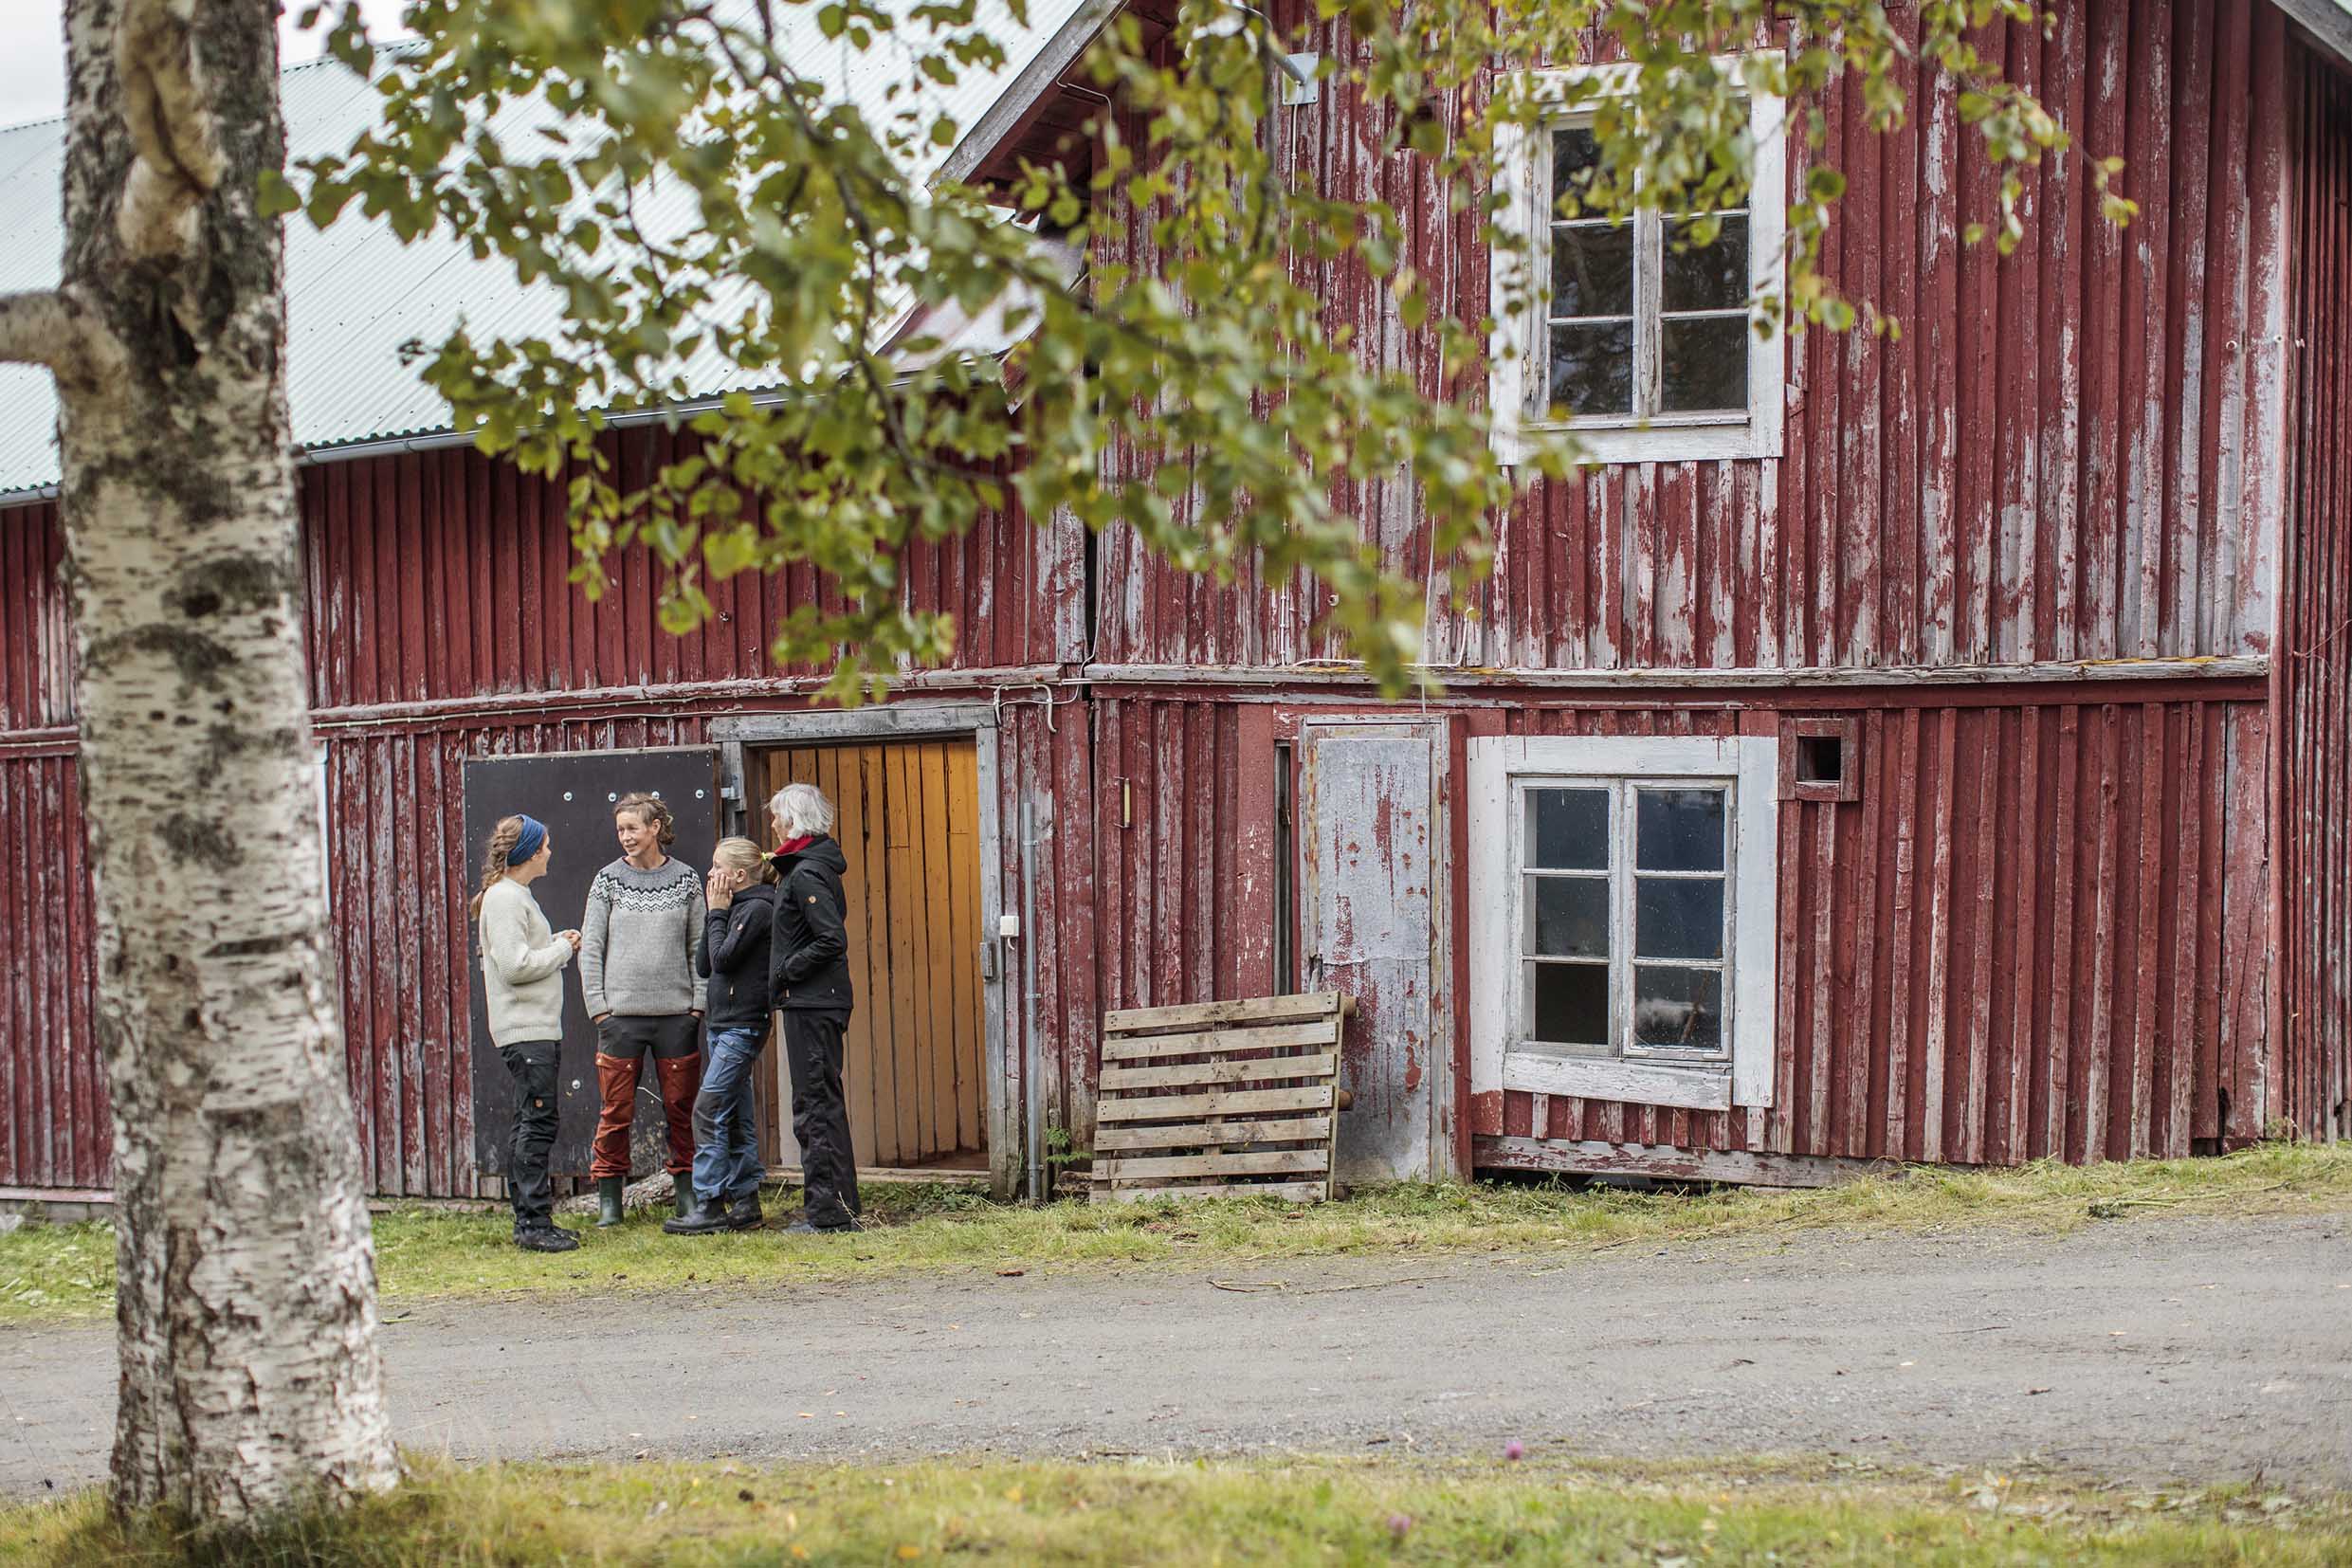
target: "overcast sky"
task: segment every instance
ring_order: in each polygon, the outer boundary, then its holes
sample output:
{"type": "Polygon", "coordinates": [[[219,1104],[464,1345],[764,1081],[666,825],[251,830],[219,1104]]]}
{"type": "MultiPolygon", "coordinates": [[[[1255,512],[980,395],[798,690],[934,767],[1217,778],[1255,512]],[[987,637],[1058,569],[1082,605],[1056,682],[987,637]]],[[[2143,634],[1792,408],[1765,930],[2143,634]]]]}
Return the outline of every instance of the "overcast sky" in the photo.
{"type": "MultiPolygon", "coordinates": [[[[0,127],[57,117],[64,111],[63,0],[0,0],[0,127]]],[[[318,33],[297,36],[292,17],[302,9],[302,0],[296,0],[281,19],[282,59],[285,64],[315,58],[320,51],[318,33]]],[[[399,0],[363,0],[363,10],[374,32],[382,35],[396,29],[399,0]]]]}

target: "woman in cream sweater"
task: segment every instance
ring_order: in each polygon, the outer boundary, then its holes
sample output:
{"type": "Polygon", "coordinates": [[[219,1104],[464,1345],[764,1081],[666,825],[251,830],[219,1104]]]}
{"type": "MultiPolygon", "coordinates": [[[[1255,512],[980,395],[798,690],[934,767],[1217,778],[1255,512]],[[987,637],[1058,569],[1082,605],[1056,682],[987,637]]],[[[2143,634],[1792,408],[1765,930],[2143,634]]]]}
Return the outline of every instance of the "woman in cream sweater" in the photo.
{"type": "Polygon", "coordinates": [[[553,932],[528,887],[545,873],[552,856],[553,841],[543,824],[524,814],[500,820],[486,847],[480,891],[470,905],[479,927],[490,1034],[516,1084],[516,1108],[506,1177],[515,1215],[515,1245],[525,1249],[556,1253],[577,1248],[577,1236],[553,1223],[549,1156],[557,1127],[556,1070],[562,1030],[562,971],[580,948],[579,931],[553,932]]]}

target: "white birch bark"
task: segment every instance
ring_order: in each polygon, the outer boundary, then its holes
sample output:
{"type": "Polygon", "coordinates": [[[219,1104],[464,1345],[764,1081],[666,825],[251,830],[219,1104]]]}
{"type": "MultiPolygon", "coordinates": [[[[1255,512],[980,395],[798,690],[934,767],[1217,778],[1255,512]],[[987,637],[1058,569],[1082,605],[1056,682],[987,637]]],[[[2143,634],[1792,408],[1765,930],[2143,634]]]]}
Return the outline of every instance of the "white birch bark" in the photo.
{"type": "Polygon", "coordinates": [[[118,1506],[171,1505],[199,1522],[236,1523],[287,1505],[382,1489],[397,1475],[381,1398],[373,1257],[327,938],[300,609],[295,501],[283,383],[281,228],[258,212],[258,174],[283,163],[272,0],[69,0],[65,265],[56,293],[0,300],[0,357],[49,365],[60,389],[61,491],[79,651],[80,766],[97,890],[99,1031],[112,1097],[119,1278],[119,1403],[112,1468],[118,1506]]]}

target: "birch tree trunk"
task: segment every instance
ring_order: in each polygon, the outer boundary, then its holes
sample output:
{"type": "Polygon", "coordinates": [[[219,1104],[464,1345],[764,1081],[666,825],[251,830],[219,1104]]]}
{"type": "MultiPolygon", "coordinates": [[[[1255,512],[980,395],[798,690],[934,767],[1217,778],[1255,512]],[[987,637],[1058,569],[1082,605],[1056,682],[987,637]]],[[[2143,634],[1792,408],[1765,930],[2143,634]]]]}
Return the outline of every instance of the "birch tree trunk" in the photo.
{"type": "Polygon", "coordinates": [[[119,1282],[119,1403],[112,1467],[118,1506],[170,1505],[201,1522],[235,1523],[285,1505],[383,1488],[397,1475],[381,1400],[373,1256],[326,938],[319,825],[312,773],[283,365],[281,228],[259,213],[257,177],[283,161],[272,0],[68,0],[64,265],[57,291],[0,299],[0,358],[48,365],[59,386],[64,513],[79,652],[80,766],[97,890],[99,1032],[112,1097],[119,1282]]]}

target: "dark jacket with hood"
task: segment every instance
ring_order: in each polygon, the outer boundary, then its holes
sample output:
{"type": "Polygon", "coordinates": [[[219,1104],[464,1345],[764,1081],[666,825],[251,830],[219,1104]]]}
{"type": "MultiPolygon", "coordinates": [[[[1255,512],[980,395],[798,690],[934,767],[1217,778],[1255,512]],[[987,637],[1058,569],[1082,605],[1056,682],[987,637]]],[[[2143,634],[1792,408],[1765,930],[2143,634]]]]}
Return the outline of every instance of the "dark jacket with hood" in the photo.
{"type": "Polygon", "coordinates": [[[770,858],[780,876],[771,943],[769,1003],[776,1009],[848,1013],[853,1009],[853,993],[847,961],[846,896],[842,880],[848,863],[835,840],[821,835],[796,850],[778,852],[770,858]]]}
{"type": "Polygon", "coordinates": [[[709,1030],[756,1029],[764,1037],[767,1030],[771,932],[777,889],[772,884],[755,884],[736,891],[728,907],[712,907],[706,911],[704,939],[697,959],[698,972],[708,979],[705,1020],[709,1030]]]}

